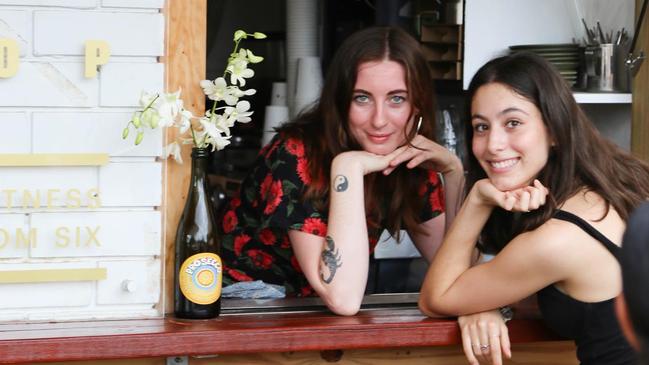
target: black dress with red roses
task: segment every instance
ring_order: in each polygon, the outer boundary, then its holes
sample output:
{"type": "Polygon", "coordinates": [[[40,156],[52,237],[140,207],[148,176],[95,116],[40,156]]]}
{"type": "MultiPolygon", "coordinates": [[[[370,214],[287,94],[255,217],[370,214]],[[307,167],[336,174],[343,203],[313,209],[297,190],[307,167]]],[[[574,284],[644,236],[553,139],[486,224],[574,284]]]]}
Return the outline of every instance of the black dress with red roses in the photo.
{"type": "MultiPolygon", "coordinates": [[[[231,200],[224,215],[222,226],[223,232],[221,253],[224,265],[223,278],[224,286],[241,281],[262,280],[267,283],[284,285],[288,296],[307,296],[315,294],[300,267],[292,249],[288,236],[288,230],[297,230],[325,237],[327,230],[327,211],[317,211],[316,206],[326,206],[325,202],[303,201],[302,195],[307,186],[314,183],[307,169],[308,161],[302,141],[297,139],[276,137],[261,150],[253,169],[242,183],[239,196],[231,200]]],[[[420,188],[419,195],[427,197],[424,211],[421,215],[422,222],[430,219],[442,213],[444,209],[442,186],[437,173],[430,171],[425,185],[420,188]]],[[[382,230],[377,228],[373,229],[368,227],[370,253],[374,250],[382,230]]]]}

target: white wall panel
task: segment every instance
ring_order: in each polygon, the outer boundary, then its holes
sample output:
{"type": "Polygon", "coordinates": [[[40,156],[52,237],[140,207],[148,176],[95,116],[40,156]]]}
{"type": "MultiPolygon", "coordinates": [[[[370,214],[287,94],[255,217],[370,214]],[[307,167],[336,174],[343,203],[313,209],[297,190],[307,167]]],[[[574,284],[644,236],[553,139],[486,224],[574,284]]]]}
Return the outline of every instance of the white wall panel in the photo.
{"type": "Polygon", "coordinates": [[[14,113],[4,112],[0,114],[0,136],[0,153],[26,153],[30,152],[31,146],[31,124],[26,113],[14,113]]]}
{"type": "MultiPolygon", "coordinates": [[[[0,258],[19,258],[28,256],[29,246],[35,242],[30,242],[28,219],[24,214],[0,214],[0,258]],[[22,237],[21,235],[18,231],[22,232],[22,237]]],[[[3,269],[3,264],[0,264],[0,269],[3,269]]]]}
{"type": "Polygon", "coordinates": [[[151,93],[156,92],[160,92],[164,90],[164,65],[160,63],[109,63],[102,67],[100,74],[100,78],[101,82],[100,87],[100,106],[139,106],[139,99],[143,90],[151,93]]]}
{"type": "MultiPolygon", "coordinates": [[[[2,294],[2,300],[0,300],[0,309],[21,308],[58,307],[86,306],[91,303],[93,290],[95,286],[95,282],[91,281],[80,281],[78,282],[36,283],[20,283],[0,284],[0,291],[2,294]]],[[[92,262],[77,262],[75,263],[23,263],[19,264],[3,263],[0,266],[0,270],[4,271],[23,270],[42,270],[63,269],[96,268],[96,263],[92,262]]]]}
{"type": "MultiPolygon", "coordinates": [[[[104,112],[34,112],[33,117],[34,128],[33,137],[34,153],[107,153],[112,156],[159,156],[162,152],[162,132],[158,130],[147,130],[141,145],[135,146],[133,142],[134,134],[124,141],[121,136],[122,129],[126,126],[133,113],[128,112],[118,113],[104,112]],[[67,133],[59,133],[64,129],[67,133]]],[[[139,97],[135,97],[136,102],[139,97]]]]}
{"type": "Polygon", "coordinates": [[[111,56],[161,56],[164,52],[164,18],[162,14],[156,13],[98,12],[65,11],[35,11],[34,16],[34,55],[84,55],[84,45],[86,40],[103,40],[109,43],[111,56]]]}
{"type": "MultiPolygon", "coordinates": [[[[41,208],[47,208],[48,196],[48,190],[51,190],[51,208],[67,206],[67,199],[65,195],[72,189],[78,189],[84,196],[89,190],[97,188],[97,167],[0,167],[0,207],[7,207],[11,206],[14,211],[23,209],[25,204],[27,208],[33,207],[30,198],[24,195],[29,194],[41,203],[41,208]],[[15,190],[12,193],[6,190],[15,190]]],[[[88,200],[82,197],[82,203],[85,207],[88,200]]]]}
{"type": "Polygon", "coordinates": [[[99,188],[101,192],[102,201],[102,205],[107,206],[160,206],[162,194],[162,164],[158,162],[152,162],[150,163],[114,163],[101,167],[99,171],[99,188]]]}
{"type": "Polygon", "coordinates": [[[161,260],[139,260],[137,261],[103,261],[99,262],[99,267],[106,268],[108,273],[107,279],[98,282],[97,293],[97,303],[101,305],[106,304],[116,304],[157,303],[160,298],[161,266],[161,260]]]}
{"type": "Polygon", "coordinates": [[[20,11],[0,10],[0,38],[8,38],[17,41],[21,57],[31,53],[32,43],[31,13],[27,11],[20,11]]]}
{"type": "Polygon", "coordinates": [[[98,82],[97,78],[84,79],[84,65],[80,62],[49,62],[21,61],[18,72],[15,76],[5,79],[0,79],[0,106],[39,107],[87,107],[96,106],[98,102],[98,82]]]}
{"type": "Polygon", "coordinates": [[[160,254],[161,240],[161,218],[159,211],[96,212],[45,213],[33,213],[31,219],[31,227],[38,229],[39,241],[38,247],[31,250],[31,257],[80,257],[103,256],[151,256],[160,254]]]}

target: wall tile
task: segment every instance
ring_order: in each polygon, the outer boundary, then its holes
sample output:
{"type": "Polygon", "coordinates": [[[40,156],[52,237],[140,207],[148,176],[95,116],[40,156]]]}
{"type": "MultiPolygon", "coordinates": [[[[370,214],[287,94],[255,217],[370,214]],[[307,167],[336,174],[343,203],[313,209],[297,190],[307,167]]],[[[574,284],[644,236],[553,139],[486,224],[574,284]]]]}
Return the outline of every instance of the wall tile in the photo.
{"type": "Polygon", "coordinates": [[[5,131],[0,134],[0,153],[29,153],[31,148],[31,124],[26,113],[0,112],[0,130],[5,131]]]}
{"type": "Polygon", "coordinates": [[[35,11],[34,16],[34,55],[84,55],[84,45],[86,40],[103,40],[109,43],[112,56],[161,56],[164,52],[164,19],[163,14],[115,12],[50,11],[35,11]]]}
{"type": "Polygon", "coordinates": [[[0,5],[12,5],[35,6],[51,6],[60,7],[83,8],[94,8],[97,4],[97,0],[0,0],[0,5]]]}
{"type": "Polygon", "coordinates": [[[80,62],[49,62],[21,61],[18,73],[13,77],[0,80],[0,106],[29,107],[87,107],[96,106],[98,102],[98,78],[84,79],[84,65],[80,62]]]}
{"type": "Polygon", "coordinates": [[[148,256],[159,255],[161,247],[161,217],[159,211],[126,211],[114,212],[96,211],[94,212],[43,213],[34,213],[31,217],[31,227],[37,229],[39,243],[37,248],[30,250],[31,257],[45,258],[64,257],[148,256]]]}
{"type": "Polygon", "coordinates": [[[102,201],[102,205],[107,206],[160,206],[162,197],[162,164],[159,162],[151,162],[149,163],[114,163],[104,166],[99,169],[99,188],[101,192],[102,201]]]}
{"type": "Polygon", "coordinates": [[[135,8],[164,8],[164,0],[101,0],[101,5],[104,7],[112,7],[135,8]]]}
{"type": "Polygon", "coordinates": [[[20,50],[20,56],[23,57],[26,55],[31,53],[32,41],[31,13],[27,11],[0,10],[0,38],[8,38],[16,41],[20,50]]]}
{"type": "Polygon", "coordinates": [[[134,134],[125,140],[121,138],[122,131],[132,116],[131,112],[34,112],[33,117],[33,123],[34,127],[33,136],[34,153],[107,153],[113,156],[159,156],[162,152],[162,130],[146,130],[144,139],[140,145],[134,146],[134,134]],[[62,129],[66,133],[59,133],[62,129]]]}
{"type": "Polygon", "coordinates": [[[139,106],[138,101],[143,90],[151,93],[156,92],[160,92],[164,90],[164,65],[160,63],[109,63],[102,67],[100,74],[100,106],[139,106]]]}

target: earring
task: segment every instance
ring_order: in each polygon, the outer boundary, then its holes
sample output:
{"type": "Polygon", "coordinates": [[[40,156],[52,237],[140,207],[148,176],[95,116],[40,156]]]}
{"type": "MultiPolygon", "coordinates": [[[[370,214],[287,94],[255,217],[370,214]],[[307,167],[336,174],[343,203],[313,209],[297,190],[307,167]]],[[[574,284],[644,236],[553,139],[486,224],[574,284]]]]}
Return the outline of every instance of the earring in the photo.
{"type": "Polygon", "coordinates": [[[418,134],[421,127],[422,122],[423,118],[421,115],[418,120],[416,131],[416,134],[418,134]]]}

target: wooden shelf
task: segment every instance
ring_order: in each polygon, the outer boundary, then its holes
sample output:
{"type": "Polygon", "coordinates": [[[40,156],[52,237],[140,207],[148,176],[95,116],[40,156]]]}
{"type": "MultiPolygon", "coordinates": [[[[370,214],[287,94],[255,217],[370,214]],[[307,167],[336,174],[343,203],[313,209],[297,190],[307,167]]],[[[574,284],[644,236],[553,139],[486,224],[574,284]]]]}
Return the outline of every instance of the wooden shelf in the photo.
{"type": "MultiPolygon", "coordinates": [[[[455,319],[433,319],[425,317],[416,309],[391,309],[387,310],[363,310],[357,316],[343,317],[324,312],[298,313],[238,314],[223,315],[214,320],[179,320],[172,318],[143,320],[97,321],[54,323],[0,324],[0,364],[108,359],[145,358],[177,356],[346,349],[393,348],[400,347],[456,345],[461,343],[459,328],[455,319]]],[[[513,343],[561,340],[554,335],[538,319],[514,319],[508,323],[509,334],[513,343]]]]}

